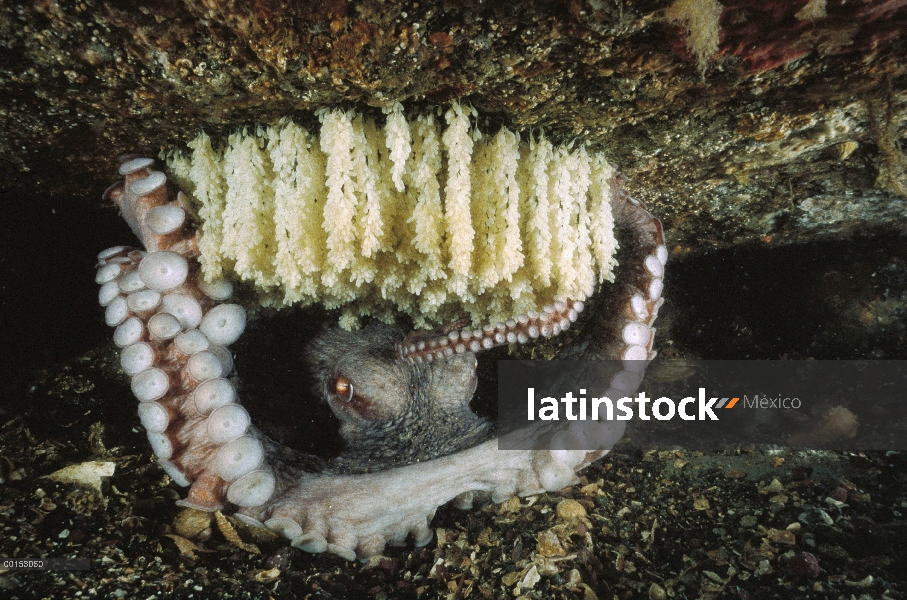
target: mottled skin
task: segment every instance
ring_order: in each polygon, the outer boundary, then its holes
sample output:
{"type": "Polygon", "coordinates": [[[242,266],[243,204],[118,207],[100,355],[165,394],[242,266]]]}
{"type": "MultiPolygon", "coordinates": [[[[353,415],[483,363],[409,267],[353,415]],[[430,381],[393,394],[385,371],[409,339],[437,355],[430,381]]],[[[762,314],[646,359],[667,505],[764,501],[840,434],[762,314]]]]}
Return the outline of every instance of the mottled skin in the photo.
{"type": "Polygon", "coordinates": [[[473,413],[469,406],[477,384],[475,355],[471,353],[458,354],[445,361],[409,365],[397,358],[395,346],[404,336],[404,331],[397,327],[376,323],[359,331],[348,332],[337,328],[328,329],[311,344],[306,355],[317,381],[316,392],[323,397],[341,423],[341,434],[348,445],[343,454],[332,462],[332,467],[343,472],[356,473],[381,470],[447,455],[475,445],[489,438],[492,432],[491,424],[473,413]]]}

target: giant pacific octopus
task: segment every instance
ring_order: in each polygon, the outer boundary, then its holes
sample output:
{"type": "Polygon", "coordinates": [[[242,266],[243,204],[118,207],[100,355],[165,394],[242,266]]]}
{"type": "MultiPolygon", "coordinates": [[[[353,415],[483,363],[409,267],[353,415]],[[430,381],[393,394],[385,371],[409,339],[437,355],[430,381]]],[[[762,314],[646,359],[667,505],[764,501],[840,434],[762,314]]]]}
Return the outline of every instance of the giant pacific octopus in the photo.
{"type": "Polygon", "coordinates": [[[641,382],[640,362],[653,358],[654,322],[660,307],[667,252],[660,222],[623,190],[618,175],[612,178],[612,209],[620,250],[617,278],[585,302],[562,301],[496,325],[405,333],[401,328],[378,323],[353,332],[331,327],[310,344],[307,359],[325,399],[338,421],[347,448],[315,473],[302,453],[276,443],[255,428],[237,396],[237,381],[229,346],[244,332],[247,312],[231,300],[233,285],[225,279],[207,283],[200,273],[197,225],[189,214],[185,197],[149,157],[121,156],[119,173],[125,178],[105,191],[104,197],[115,202],[143,248],[119,246],[100,252],[96,279],[107,324],[115,328],[114,341],[121,349],[121,364],[139,401],[138,411],[153,451],[165,472],[189,493],[178,504],[207,511],[229,508],[239,520],[283,534],[293,546],[311,552],[328,551],[350,560],[380,554],[386,545],[427,544],[432,536],[431,522],[438,507],[451,502],[467,509],[478,495],[499,503],[510,497],[557,490],[578,481],[576,472],[605,455],[623,433],[622,424],[602,423],[598,436],[585,431],[577,446],[591,450],[499,450],[492,425],[471,411],[470,404],[477,382],[475,354],[504,344],[529,344],[577,325],[558,358],[616,359],[623,369],[610,375],[607,394],[631,395],[641,382]]]}

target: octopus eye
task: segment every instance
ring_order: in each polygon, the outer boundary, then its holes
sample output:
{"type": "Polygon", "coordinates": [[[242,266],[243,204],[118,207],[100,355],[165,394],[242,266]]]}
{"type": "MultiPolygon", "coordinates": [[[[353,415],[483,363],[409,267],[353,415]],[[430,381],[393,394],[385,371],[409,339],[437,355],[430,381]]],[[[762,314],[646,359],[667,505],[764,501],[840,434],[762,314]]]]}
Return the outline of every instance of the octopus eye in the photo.
{"type": "Polygon", "coordinates": [[[345,402],[349,402],[353,397],[354,391],[352,382],[341,376],[331,379],[330,388],[333,394],[337,396],[345,402]]]}

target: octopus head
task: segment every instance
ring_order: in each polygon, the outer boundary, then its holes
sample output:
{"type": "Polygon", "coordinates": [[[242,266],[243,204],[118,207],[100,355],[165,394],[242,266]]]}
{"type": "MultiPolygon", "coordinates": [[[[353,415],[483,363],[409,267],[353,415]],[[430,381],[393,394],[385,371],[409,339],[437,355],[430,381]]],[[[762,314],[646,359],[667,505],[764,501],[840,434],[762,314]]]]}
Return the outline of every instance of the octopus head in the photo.
{"type": "Polygon", "coordinates": [[[475,354],[469,352],[453,355],[448,360],[410,364],[398,357],[396,347],[403,337],[403,331],[397,327],[376,323],[361,330],[351,332],[333,328],[325,331],[308,349],[308,360],[314,371],[317,389],[340,422],[340,431],[348,447],[337,460],[343,470],[354,472],[372,470],[434,458],[472,446],[488,438],[491,432],[490,424],[471,411],[470,405],[477,383],[475,354]]]}

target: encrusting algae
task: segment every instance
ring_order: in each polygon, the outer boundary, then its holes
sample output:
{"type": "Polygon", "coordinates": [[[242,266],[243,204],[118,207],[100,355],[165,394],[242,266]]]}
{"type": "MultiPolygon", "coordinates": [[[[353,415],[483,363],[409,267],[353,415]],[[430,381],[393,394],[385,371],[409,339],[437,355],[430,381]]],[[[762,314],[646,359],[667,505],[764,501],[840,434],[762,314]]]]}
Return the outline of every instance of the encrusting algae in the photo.
{"type": "Polygon", "coordinates": [[[598,282],[613,279],[615,244],[610,203],[610,180],[615,172],[601,154],[552,144],[541,135],[522,142],[519,135],[504,128],[489,137],[470,124],[470,111],[454,103],[440,119],[429,113],[408,121],[398,103],[388,112],[384,128],[354,112],[324,109],[317,113],[322,125],[318,136],[286,119],[271,127],[233,133],[224,148],[215,148],[204,132],[189,144],[191,154],[172,153],[166,157],[172,174],[195,199],[201,224],[201,265],[208,280],[227,274],[252,284],[271,305],[320,303],[329,308],[345,307],[341,326],[357,327],[359,316],[372,315],[389,322],[397,310],[412,316],[416,327],[428,327],[469,314],[475,323],[504,320],[555,301],[588,298],[598,282]]]}

